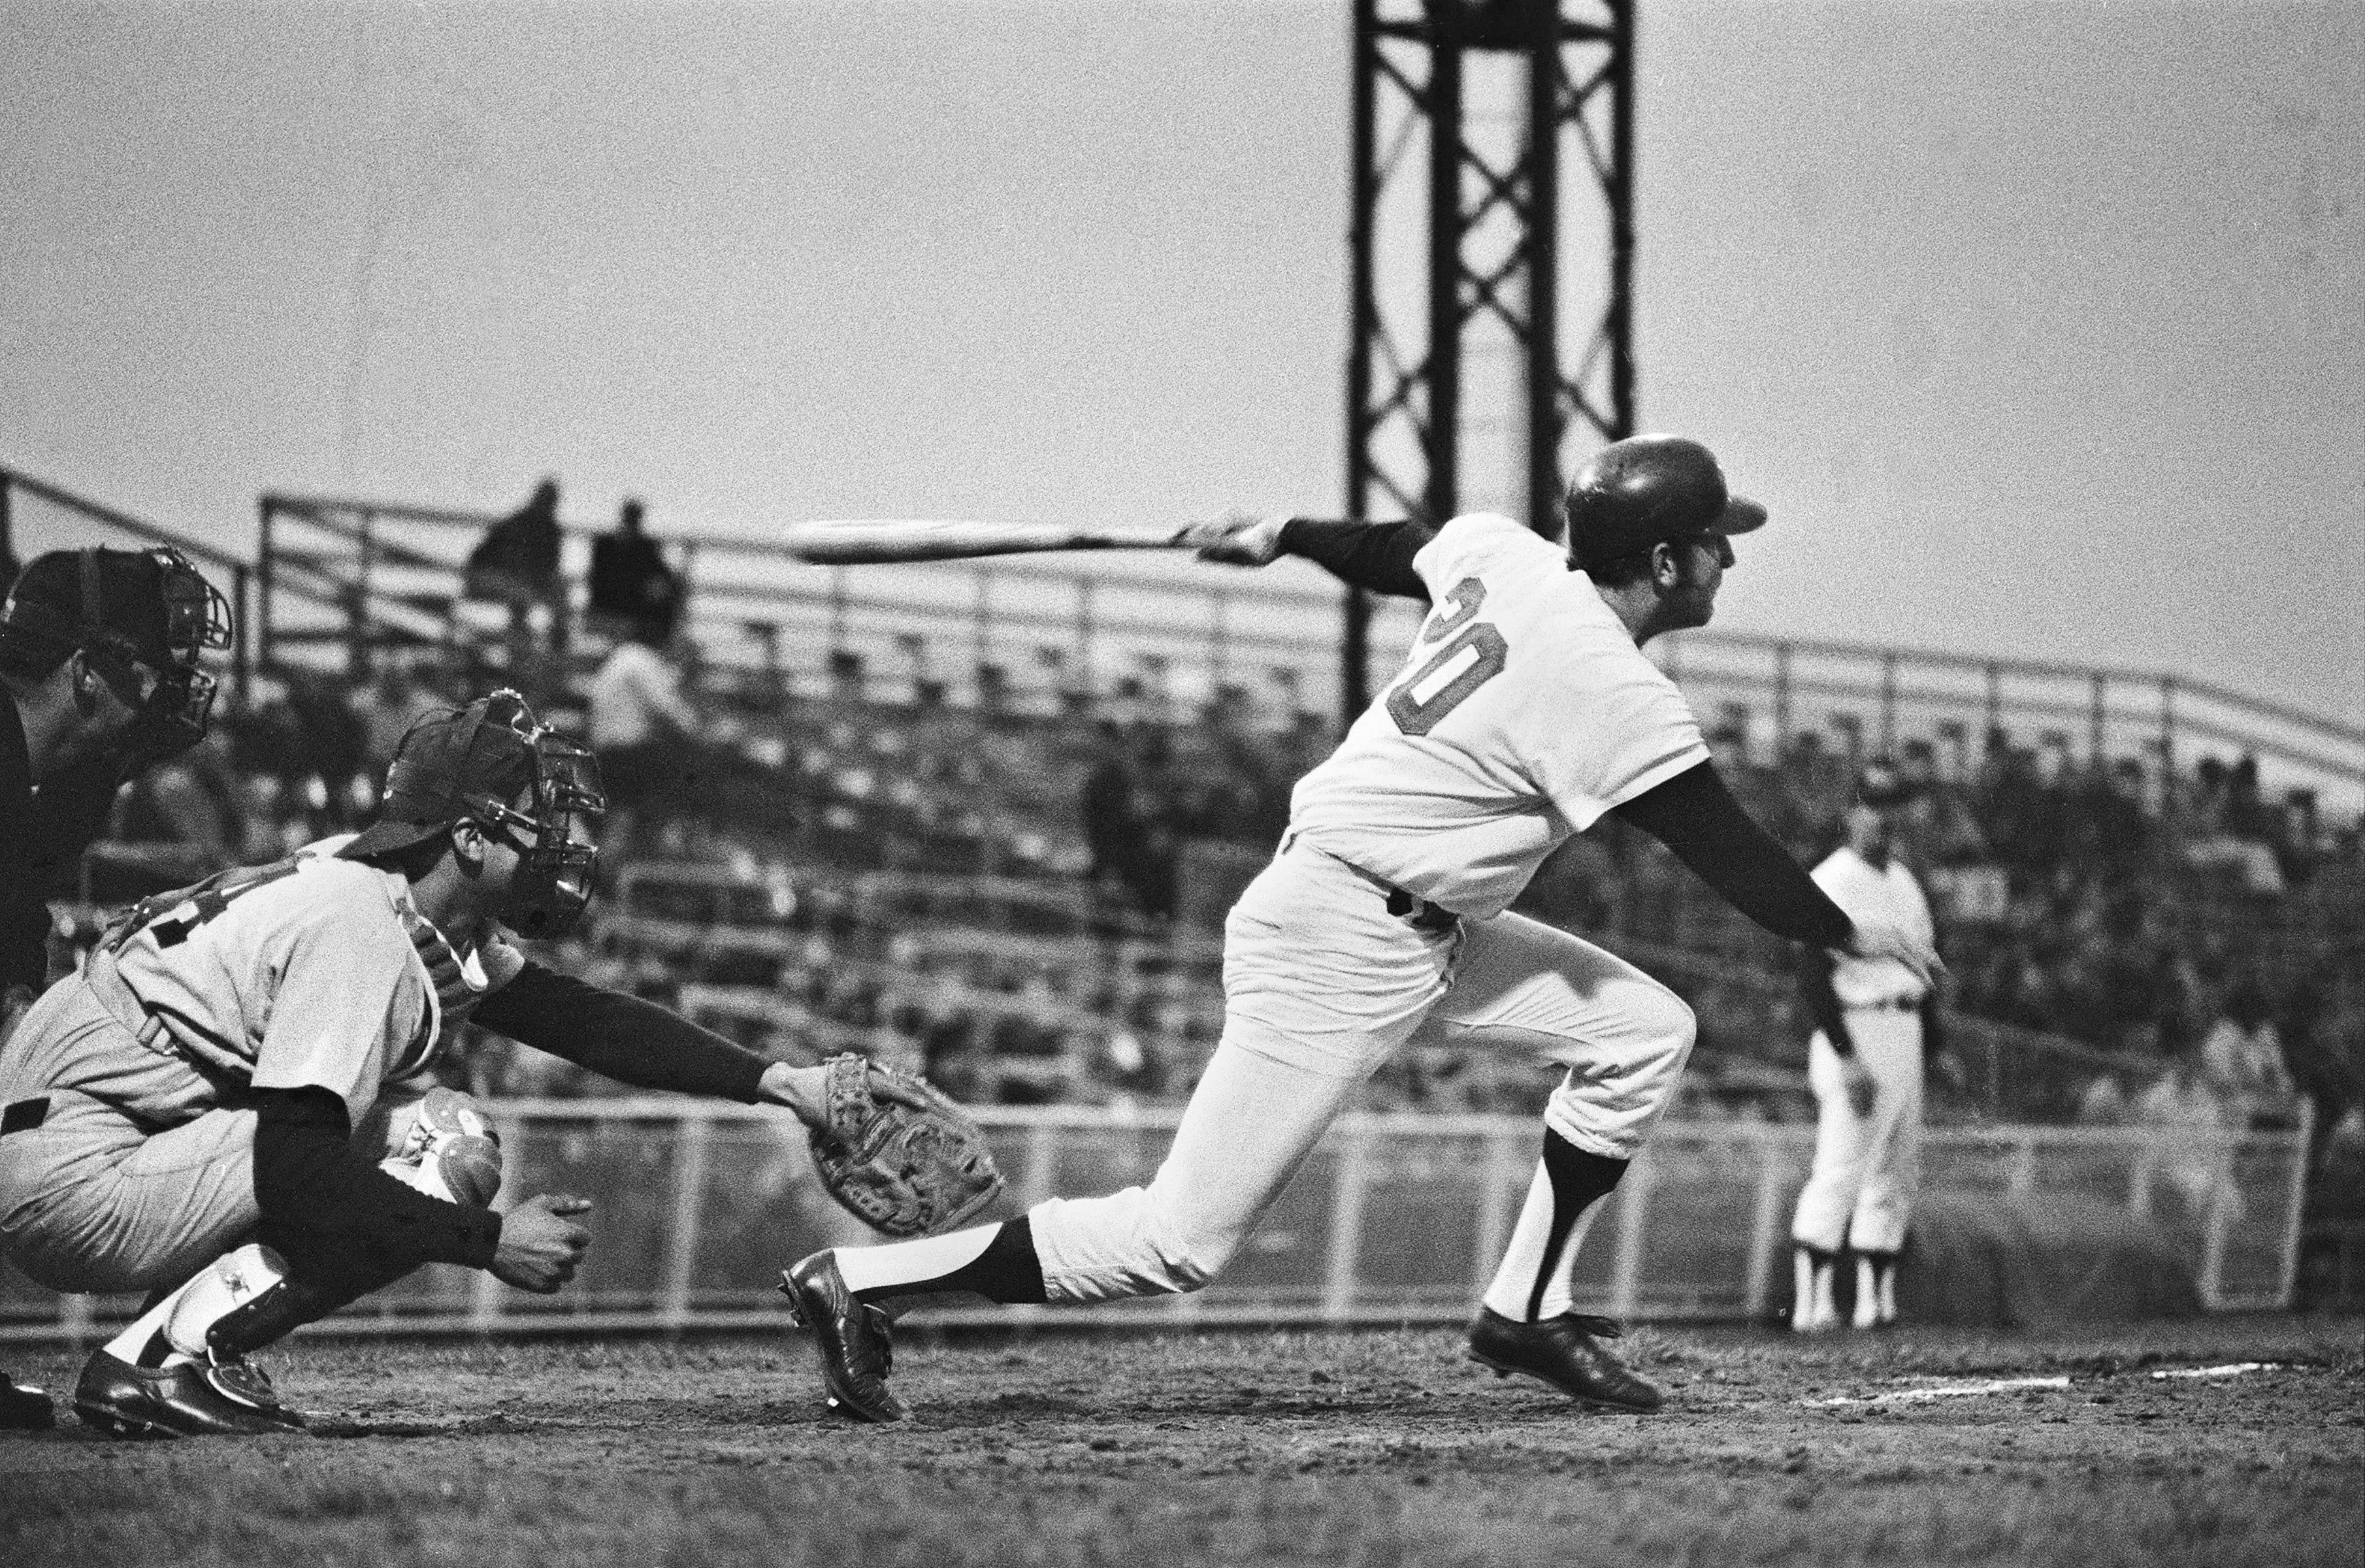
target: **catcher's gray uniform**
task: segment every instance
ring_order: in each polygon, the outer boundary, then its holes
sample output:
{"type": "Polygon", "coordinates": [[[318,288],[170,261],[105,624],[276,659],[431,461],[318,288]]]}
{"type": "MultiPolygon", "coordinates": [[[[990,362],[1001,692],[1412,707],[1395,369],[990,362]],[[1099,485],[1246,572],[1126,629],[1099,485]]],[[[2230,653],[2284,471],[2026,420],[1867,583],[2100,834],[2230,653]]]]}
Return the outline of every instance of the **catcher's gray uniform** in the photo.
{"type": "MultiPolygon", "coordinates": [[[[461,977],[446,963],[448,995],[440,994],[421,946],[441,941],[417,916],[399,874],[310,852],[274,866],[236,873],[157,917],[43,995],[0,1051],[0,1096],[17,1128],[0,1138],[0,1244],[27,1274],[56,1290],[136,1292],[176,1284],[250,1235],[257,1221],[252,1162],[256,1116],[248,1090],[319,1086],[345,1103],[357,1149],[378,1160],[403,1148],[436,1051],[460,1016],[491,984],[484,955],[467,954],[461,977]]],[[[492,969],[505,979],[522,962],[513,949],[494,945],[492,969]]]]}

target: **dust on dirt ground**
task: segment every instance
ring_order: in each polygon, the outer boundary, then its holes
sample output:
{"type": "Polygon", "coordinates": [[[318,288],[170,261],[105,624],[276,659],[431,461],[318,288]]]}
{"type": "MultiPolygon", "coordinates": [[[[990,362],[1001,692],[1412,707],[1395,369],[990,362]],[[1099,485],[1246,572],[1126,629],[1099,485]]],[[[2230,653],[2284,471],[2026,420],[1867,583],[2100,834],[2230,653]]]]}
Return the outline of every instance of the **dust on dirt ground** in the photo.
{"type": "MultiPolygon", "coordinates": [[[[1544,1562],[1979,1563],[2365,1565],[2365,1319],[2253,1317],[2025,1337],[1913,1330],[1801,1340],[1763,1330],[1636,1330],[1625,1350],[1670,1391],[1669,1412],[1652,1418],[1584,1413],[1538,1383],[1501,1381],[1463,1359],[1459,1335],[1434,1329],[903,1341],[894,1381],[914,1415],[896,1428],[848,1427],[825,1415],[800,1338],[403,1346],[305,1338],[272,1364],[285,1394],[340,1436],[144,1443],[104,1442],[65,1419],[50,1436],[0,1435],[0,1560],[11,1564],[576,1563],[1165,1563],[1537,1564],[1544,1562]],[[2067,1377],[2068,1384],[1901,1399],[1900,1394],[2012,1379],[2067,1377]],[[2244,1361],[2279,1366],[2200,1379],[2151,1374],[2244,1361]]],[[[50,1352],[13,1357],[18,1376],[68,1389],[80,1358],[50,1352]]]]}

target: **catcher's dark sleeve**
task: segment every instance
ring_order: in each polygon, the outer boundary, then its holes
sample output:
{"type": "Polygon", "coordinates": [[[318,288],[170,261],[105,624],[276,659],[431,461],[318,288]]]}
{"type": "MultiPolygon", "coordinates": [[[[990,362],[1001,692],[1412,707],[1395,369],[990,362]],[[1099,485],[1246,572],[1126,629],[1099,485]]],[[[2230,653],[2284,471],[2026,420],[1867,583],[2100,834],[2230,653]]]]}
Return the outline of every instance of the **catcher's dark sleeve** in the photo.
{"type": "Polygon", "coordinates": [[[1615,809],[1617,815],[1657,839],[1744,915],[1779,936],[1824,947],[1844,947],[1853,933],[1853,923],[1778,843],[1746,813],[1723,782],[1712,761],[1704,761],[1615,809]]]}
{"type": "Polygon", "coordinates": [[[517,977],[480,1002],[470,1017],[473,1023],[627,1085],[755,1103],[768,1059],[654,1002],[583,981],[529,960],[517,977]]]}
{"type": "Polygon", "coordinates": [[[1416,521],[1365,523],[1291,518],[1283,527],[1278,537],[1281,552],[1314,561],[1348,585],[1394,596],[1428,599],[1429,590],[1412,566],[1415,554],[1435,537],[1434,532],[1416,521]]]}
{"type": "Polygon", "coordinates": [[[253,1178],[262,1220],[302,1231],[358,1241],[376,1250],[482,1269],[490,1266],[500,1236],[501,1218],[490,1210],[432,1198],[377,1168],[353,1150],[345,1106],[333,1092],[316,1088],[255,1091],[259,1110],[253,1149],[253,1178]]]}
{"type": "Polygon", "coordinates": [[[1844,1058],[1855,1055],[1854,1042],[1844,1022],[1844,1011],[1837,998],[1833,982],[1834,961],[1827,947],[1805,944],[1799,950],[1799,972],[1802,1000],[1811,1024],[1827,1036],[1836,1054],[1844,1058]]]}

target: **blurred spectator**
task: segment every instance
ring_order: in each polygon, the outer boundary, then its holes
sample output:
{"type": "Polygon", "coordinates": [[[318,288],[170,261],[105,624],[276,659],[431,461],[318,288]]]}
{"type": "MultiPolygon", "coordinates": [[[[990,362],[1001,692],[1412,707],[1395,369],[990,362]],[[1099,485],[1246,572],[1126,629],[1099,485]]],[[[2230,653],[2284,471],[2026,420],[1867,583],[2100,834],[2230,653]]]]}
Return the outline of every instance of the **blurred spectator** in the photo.
{"type": "Polygon", "coordinates": [[[1171,919],[1176,906],[1178,853],[1174,781],[1171,770],[1171,745],[1162,731],[1149,725],[1124,726],[1112,722],[1097,727],[1096,761],[1081,791],[1082,826],[1091,860],[1090,878],[1105,892],[1119,893],[1141,913],[1160,919],[1171,919]]]}
{"type": "Polygon", "coordinates": [[[610,812],[602,834],[610,853],[621,861],[639,847],[634,837],[652,806],[689,806],[683,789],[704,748],[701,716],[683,692],[680,674],[667,652],[673,631],[672,614],[653,613],[634,621],[594,676],[589,690],[588,743],[599,762],[610,812]]]}
{"type": "Polygon", "coordinates": [[[354,695],[353,705],[362,737],[362,747],[370,778],[381,780],[403,735],[417,719],[432,709],[450,705],[453,700],[420,678],[410,662],[390,656],[381,658],[374,680],[354,695]]]}
{"type": "Polygon", "coordinates": [[[1274,753],[1254,728],[1245,688],[1220,686],[1202,711],[1200,723],[1186,733],[1187,749],[1182,759],[1179,828],[1194,835],[1249,843],[1270,851],[1286,829],[1292,780],[1276,776],[1274,753]]]}
{"type": "Polygon", "coordinates": [[[1940,775],[1935,752],[1928,740],[1908,740],[1899,750],[1896,765],[1901,783],[1911,794],[1898,828],[1901,853],[1913,864],[1933,868],[1981,865],[1990,858],[1989,846],[1961,790],[1940,775]]]}
{"type": "Polygon", "coordinates": [[[2230,768],[2214,757],[2203,757],[2196,766],[2188,807],[2184,857],[2193,867],[2231,870],[2250,892],[2279,895],[2287,890],[2281,864],[2271,846],[2274,824],[2259,794],[2257,758],[2247,756],[2230,768]]]}
{"type": "Polygon", "coordinates": [[[2320,1170],[2333,1131],[2365,1104],[2365,981],[2354,969],[2342,967],[2307,977],[2295,988],[2289,1007],[2283,1055],[2296,1091],[2311,1103],[2314,1112],[2311,1132],[2310,1170],[2320,1170]]]}
{"type": "Polygon", "coordinates": [[[167,842],[186,847],[201,876],[228,866],[271,858],[278,852],[252,789],[233,764],[229,740],[217,729],[191,750],[158,767],[134,782],[118,806],[114,835],[134,844],[167,842]]]}
{"type": "Polygon", "coordinates": [[[2230,1148],[2224,1136],[2235,1127],[2225,1104],[2210,1086],[2202,1051],[2197,1042],[2182,1051],[2135,1103],[2135,1122],[2154,1133],[2154,1171],[2183,1200],[2189,1219],[2203,1217],[2214,1204],[2237,1202],[2229,1182],[2230,1148]]]}
{"type": "Polygon", "coordinates": [[[2134,1119],[2134,1111],[2116,1073],[2103,1072],[2091,1079],[2079,1095],[2073,1118],[2077,1125],[2090,1126],[2114,1126],[2126,1125],[2134,1119]]]}
{"type": "Polygon", "coordinates": [[[681,577],[665,560],[657,543],[644,532],[644,505],[636,498],[623,500],[615,530],[592,541],[588,610],[591,628],[611,636],[631,636],[642,626],[656,622],[670,630],[677,625],[686,597],[681,577]]]}
{"type": "Polygon", "coordinates": [[[522,663],[534,640],[531,615],[538,606],[548,613],[547,641],[553,652],[563,654],[567,644],[567,619],[565,588],[560,577],[561,528],[558,517],[559,487],[555,478],[544,477],[523,506],[492,524],[465,562],[463,590],[468,599],[507,605],[510,611],[510,641],[513,664],[522,663]]]}
{"type": "Polygon", "coordinates": [[[2288,1109],[2292,1089],[2277,1029],[2270,1015],[2264,992],[2255,980],[2245,977],[2228,991],[2219,1016],[2202,1042],[2202,1064],[2211,1089],[2224,1108],[2229,1124],[2236,1128],[2262,1125],[2288,1109]]]}

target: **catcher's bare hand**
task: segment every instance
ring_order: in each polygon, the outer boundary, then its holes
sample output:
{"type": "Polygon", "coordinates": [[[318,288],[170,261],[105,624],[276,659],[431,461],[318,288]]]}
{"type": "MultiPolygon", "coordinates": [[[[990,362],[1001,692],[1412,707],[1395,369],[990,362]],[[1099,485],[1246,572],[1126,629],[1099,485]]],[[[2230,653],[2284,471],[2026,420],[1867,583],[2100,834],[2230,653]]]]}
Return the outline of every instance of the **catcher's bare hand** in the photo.
{"type": "Polygon", "coordinates": [[[1288,518],[1277,515],[1269,516],[1236,510],[1215,521],[1194,525],[1182,534],[1182,542],[1194,548],[1201,560],[1250,566],[1265,566],[1280,555],[1280,533],[1288,518]]]}
{"type": "Polygon", "coordinates": [[[1840,951],[1859,958],[1891,958],[1904,965],[1926,989],[1933,987],[1945,969],[1933,946],[1918,933],[1875,913],[1855,917],[1849,943],[1840,951]]]}
{"type": "Polygon", "coordinates": [[[766,1068],[758,1082],[759,1102],[785,1107],[808,1127],[827,1129],[829,1126],[828,1083],[829,1070],[825,1065],[800,1066],[785,1062],[774,1062],[766,1068]]]}
{"type": "Polygon", "coordinates": [[[503,1215],[501,1233],[490,1271],[506,1284],[536,1294],[552,1294],[573,1279],[587,1250],[590,1234],[572,1218],[590,1212],[590,1201],[569,1196],[538,1195],[526,1200],[503,1215]]]}

